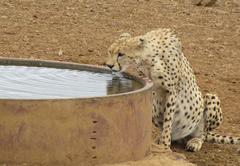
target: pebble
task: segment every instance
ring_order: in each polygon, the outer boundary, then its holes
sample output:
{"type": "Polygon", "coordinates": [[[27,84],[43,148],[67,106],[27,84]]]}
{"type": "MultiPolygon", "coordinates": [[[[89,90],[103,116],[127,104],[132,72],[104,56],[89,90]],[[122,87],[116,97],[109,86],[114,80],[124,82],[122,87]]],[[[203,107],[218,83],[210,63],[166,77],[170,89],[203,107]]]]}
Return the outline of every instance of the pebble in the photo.
{"type": "Polygon", "coordinates": [[[44,19],[48,18],[48,15],[45,13],[38,13],[33,16],[34,17],[38,19],[44,19]]]}
{"type": "Polygon", "coordinates": [[[62,15],[66,12],[63,11],[61,11],[57,13],[59,14],[57,15],[62,15]]]}
{"type": "Polygon", "coordinates": [[[53,44],[54,43],[57,43],[59,41],[56,39],[52,39],[53,44]]]}
{"type": "Polygon", "coordinates": [[[61,47],[58,53],[58,57],[59,56],[63,55],[63,51],[61,49],[61,47]]]}
{"type": "Polygon", "coordinates": [[[194,0],[193,3],[197,4],[195,5],[204,6],[210,6],[216,3],[217,0],[194,0]]]}
{"type": "Polygon", "coordinates": [[[223,42],[223,46],[224,44],[225,46],[229,44],[227,42],[223,42]]]}
{"type": "Polygon", "coordinates": [[[213,41],[215,39],[210,37],[206,39],[208,40],[206,41],[213,41]]]}
{"type": "Polygon", "coordinates": [[[33,18],[28,18],[28,20],[33,21],[35,19],[33,18]]]}
{"type": "Polygon", "coordinates": [[[16,33],[16,31],[12,29],[9,29],[5,31],[6,34],[15,35],[16,33]]]}
{"type": "Polygon", "coordinates": [[[19,46],[17,45],[12,45],[11,47],[10,45],[10,50],[13,52],[17,52],[19,50],[19,46]]]}
{"type": "Polygon", "coordinates": [[[190,48],[191,47],[194,47],[196,45],[193,43],[189,43],[190,48]]]}
{"type": "Polygon", "coordinates": [[[30,39],[26,36],[23,37],[25,38],[21,39],[26,42],[28,42],[30,39]]]}
{"type": "Polygon", "coordinates": [[[240,8],[234,8],[233,10],[232,8],[232,13],[240,13],[240,8]]]}
{"type": "Polygon", "coordinates": [[[66,16],[71,17],[72,15],[69,11],[68,13],[67,11],[66,16]]]}
{"type": "Polygon", "coordinates": [[[118,27],[118,24],[116,23],[112,23],[110,24],[114,27],[118,27]]]}
{"type": "Polygon", "coordinates": [[[9,17],[5,15],[3,16],[1,16],[1,18],[6,19],[9,17]]]}
{"type": "Polygon", "coordinates": [[[223,26],[223,22],[219,23],[217,23],[216,22],[215,27],[222,27],[223,26]]]}

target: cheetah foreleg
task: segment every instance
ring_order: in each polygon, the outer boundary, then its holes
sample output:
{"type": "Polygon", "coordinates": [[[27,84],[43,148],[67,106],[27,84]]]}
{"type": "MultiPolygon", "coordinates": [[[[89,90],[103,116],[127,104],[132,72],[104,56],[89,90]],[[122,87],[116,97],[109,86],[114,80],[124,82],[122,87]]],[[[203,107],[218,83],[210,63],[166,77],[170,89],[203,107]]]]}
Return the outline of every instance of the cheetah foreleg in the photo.
{"type": "Polygon", "coordinates": [[[176,96],[175,92],[167,92],[167,98],[164,109],[164,114],[163,125],[160,138],[158,143],[161,144],[163,144],[166,148],[170,148],[171,142],[171,134],[173,118],[175,110],[176,96]],[[173,104],[170,104],[171,103],[173,104]]]}
{"type": "Polygon", "coordinates": [[[188,141],[186,146],[187,150],[195,152],[195,151],[199,151],[201,149],[202,145],[204,142],[206,138],[206,132],[205,121],[204,117],[203,117],[197,127],[191,135],[192,139],[191,139],[188,141]]]}

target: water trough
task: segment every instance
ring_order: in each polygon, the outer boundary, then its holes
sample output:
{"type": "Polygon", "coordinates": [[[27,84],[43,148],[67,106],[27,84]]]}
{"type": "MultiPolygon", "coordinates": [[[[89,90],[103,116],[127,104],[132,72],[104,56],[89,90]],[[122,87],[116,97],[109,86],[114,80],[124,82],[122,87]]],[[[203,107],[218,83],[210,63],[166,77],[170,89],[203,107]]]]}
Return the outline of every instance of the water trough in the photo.
{"type": "MultiPolygon", "coordinates": [[[[152,83],[147,79],[138,77],[126,72],[123,73],[124,78],[129,78],[141,84],[142,88],[118,94],[118,89],[122,89],[122,86],[117,79],[113,78],[107,82],[106,88],[107,94],[93,97],[65,97],[59,98],[55,97],[51,98],[19,98],[12,92],[12,98],[0,97],[0,164],[20,164],[24,163],[28,164],[32,163],[62,165],[71,165],[75,164],[82,165],[91,165],[120,162],[132,160],[137,160],[144,157],[150,153],[151,135],[152,83]],[[109,84],[118,87],[109,88],[109,84]]],[[[104,67],[71,63],[51,61],[8,58],[0,58],[0,65],[9,66],[23,66],[34,67],[55,68],[94,72],[111,74],[110,70],[104,67]]],[[[7,85],[0,87],[0,91],[6,89],[7,85]]],[[[3,67],[0,72],[5,71],[3,67]]]]}

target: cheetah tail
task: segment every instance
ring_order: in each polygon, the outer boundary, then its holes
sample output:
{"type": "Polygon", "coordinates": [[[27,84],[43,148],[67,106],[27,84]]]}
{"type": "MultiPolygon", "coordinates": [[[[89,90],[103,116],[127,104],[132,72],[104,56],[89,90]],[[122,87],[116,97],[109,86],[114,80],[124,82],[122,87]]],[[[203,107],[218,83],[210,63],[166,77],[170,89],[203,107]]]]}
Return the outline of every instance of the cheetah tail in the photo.
{"type": "Polygon", "coordinates": [[[208,132],[207,136],[206,137],[206,141],[216,143],[231,144],[236,144],[240,145],[240,138],[238,137],[234,137],[230,136],[222,135],[216,133],[208,132]]]}

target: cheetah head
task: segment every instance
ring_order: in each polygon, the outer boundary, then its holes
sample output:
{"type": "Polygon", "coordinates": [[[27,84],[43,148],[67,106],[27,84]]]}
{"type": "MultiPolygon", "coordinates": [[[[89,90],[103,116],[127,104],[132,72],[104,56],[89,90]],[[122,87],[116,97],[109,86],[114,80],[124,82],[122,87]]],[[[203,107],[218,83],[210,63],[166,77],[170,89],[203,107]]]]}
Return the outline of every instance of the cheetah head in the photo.
{"type": "Polygon", "coordinates": [[[108,52],[108,58],[107,65],[111,70],[115,72],[119,72],[124,71],[127,67],[134,66],[137,62],[143,51],[145,43],[145,39],[140,37],[131,37],[130,34],[124,33],[125,34],[120,35],[119,39],[118,39],[109,47],[108,52]]]}

